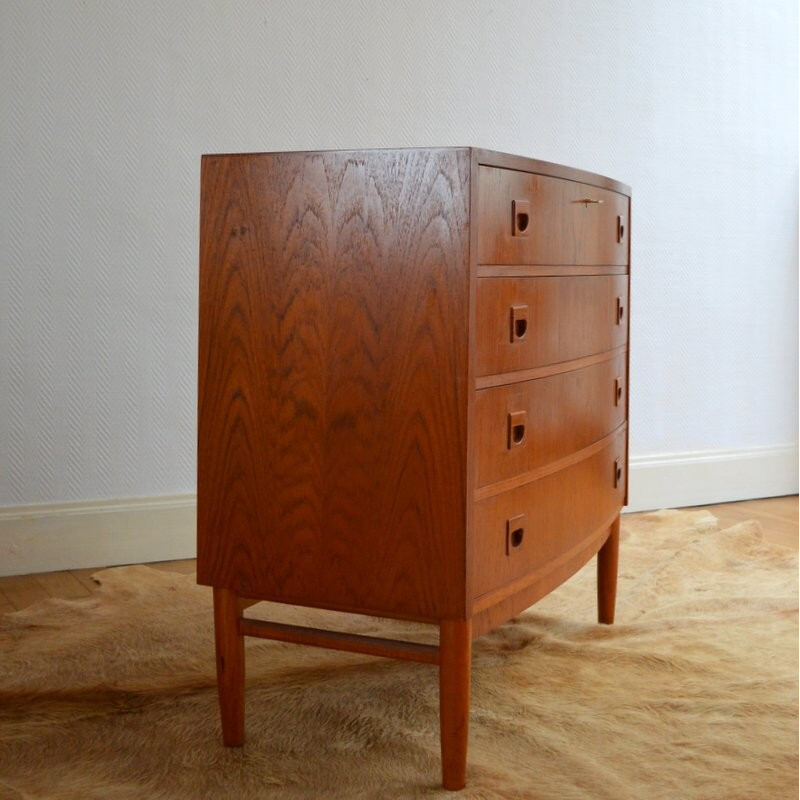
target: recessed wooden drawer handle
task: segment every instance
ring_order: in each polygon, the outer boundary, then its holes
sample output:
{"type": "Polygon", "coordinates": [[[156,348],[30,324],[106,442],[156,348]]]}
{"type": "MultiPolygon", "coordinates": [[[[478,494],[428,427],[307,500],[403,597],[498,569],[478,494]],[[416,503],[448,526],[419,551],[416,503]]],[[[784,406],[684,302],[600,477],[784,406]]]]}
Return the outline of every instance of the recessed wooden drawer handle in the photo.
{"type": "Polygon", "coordinates": [[[530,219],[530,202],[521,200],[512,200],[512,236],[518,237],[521,236],[527,236],[530,219]]]}
{"type": "Polygon", "coordinates": [[[589,204],[601,204],[605,202],[601,199],[583,198],[581,199],[573,200],[572,203],[584,204],[585,207],[588,207],[589,204]]]}
{"type": "Polygon", "coordinates": [[[510,312],[510,322],[511,324],[510,337],[511,342],[514,343],[524,339],[527,332],[528,322],[528,305],[516,305],[511,307],[510,312]]]}
{"type": "Polygon", "coordinates": [[[616,377],[614,385],[614,395],[615,405],[619,405],[620,402],[623,396],[623,392],[622,381],[620,377],[616,377]]]}
{"type": "Polygon", "coordinates": [[[616,324],[620,325],[624,316],[624,303],[622,297],[616,297],[616,324]]]}
{"type": "Polygon", "coordinates": [[[618,243],[622,243],[624,239],[625,231],[625,217],[620,214],[617,218],[617,239],[618,243]]]}
{"type": "Polygon", "coordinates": [[[616,459],[614,463],[614,488],[619,488],[622,478],[622,468],[620,459],[616,459]]]}
{"type": "Polygon", "coordinates": [[[527,411],[519,411],[508,413],[507,432],[507,445],[508,449],[522,445],[525,440],[527,416],[527,411]]]}
{"type": "Polygon", "coordinates": [[[510,555],[522,545],[525,533],[525,514],[520,514],[508,519],[506,525],[506,554],[510,555]]]}

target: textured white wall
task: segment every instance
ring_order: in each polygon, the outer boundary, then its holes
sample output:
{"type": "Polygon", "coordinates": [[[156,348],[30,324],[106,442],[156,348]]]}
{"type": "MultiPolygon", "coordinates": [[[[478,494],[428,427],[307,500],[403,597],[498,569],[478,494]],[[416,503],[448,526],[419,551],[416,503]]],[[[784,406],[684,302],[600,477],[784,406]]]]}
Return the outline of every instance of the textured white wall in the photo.
{"type": "Polygon", "coordinates": [[[195,0],[1,0],[0,13],[0,506],[194,491],[198,197],[199,156],[203,152],[476,144],[609,174],[633,186],[632,455],[795,444],[797,436],[797,8],[795,0],[693,0],[379,1],[199,2],[195,0]]]}

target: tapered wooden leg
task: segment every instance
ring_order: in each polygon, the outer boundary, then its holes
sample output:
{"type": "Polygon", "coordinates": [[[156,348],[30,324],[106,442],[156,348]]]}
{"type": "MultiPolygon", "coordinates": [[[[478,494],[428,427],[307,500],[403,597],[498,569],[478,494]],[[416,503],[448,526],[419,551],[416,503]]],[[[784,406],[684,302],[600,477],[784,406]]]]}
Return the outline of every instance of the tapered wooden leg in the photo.
{"type": "Polygon", "coordinates": [[[440,665],[439,669],[440,731],[443,787],[452,791],[465,787],[470,697],[471,651],[471,620],[441,620],[440,625],[440,665]]]}
{"type": "Polygon", "coordinates": [[[241,746],[244,741],[244,679],[245,675],[244,638],[239,632],[238,625],[242,613],[236,593],[228,589],[215,587],[213,591],[217,673],[218,688],[223,738],[224,744],[228,746],[241,746]]]}
{"type": "Polygon", "coordinates": [[[619,514],[611,527],[610,535],[605,543],[598,553],[597,568],[598,622],[613,625],[615,614],[616,590],[617,584],[620,520],[619,514]]]}

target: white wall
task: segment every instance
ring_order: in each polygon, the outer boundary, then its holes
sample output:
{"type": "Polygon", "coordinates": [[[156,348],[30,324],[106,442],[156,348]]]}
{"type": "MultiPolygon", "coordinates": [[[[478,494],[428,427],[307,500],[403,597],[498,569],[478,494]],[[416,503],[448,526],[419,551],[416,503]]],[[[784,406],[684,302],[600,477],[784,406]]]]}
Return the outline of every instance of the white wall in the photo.
{"type": "Polygon", "coordinates": [[[199,156],[203,152],[474,144],[584,168],[627,181],[634,190],[631,403],[632,500],[642,506],[791,491],[796,483],[797,401],[797,6],[795,0],[538,0],[534,1],[287,0],[279,2],[3,0],[0,4],[0,381],[0,507],[194,492],[199,156]],[[712,465],[705,490],[681,478],[698,458],[712,465]],[[734,472],[714,471],[721,458],[734,472]]]}

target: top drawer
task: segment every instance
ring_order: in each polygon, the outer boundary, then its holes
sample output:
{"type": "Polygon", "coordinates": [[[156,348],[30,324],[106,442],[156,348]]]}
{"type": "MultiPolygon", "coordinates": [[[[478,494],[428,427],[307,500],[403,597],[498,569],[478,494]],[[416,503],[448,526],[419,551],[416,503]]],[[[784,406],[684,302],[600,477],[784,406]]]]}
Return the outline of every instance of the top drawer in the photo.
{"type": "Polygon", "coordinates": [[[628,197],[619,193],[564,179],[499,168],[479,166],[479,187],[478,254],[479,264],[578,265],[618,266],[628,264],[628,197]]]}

